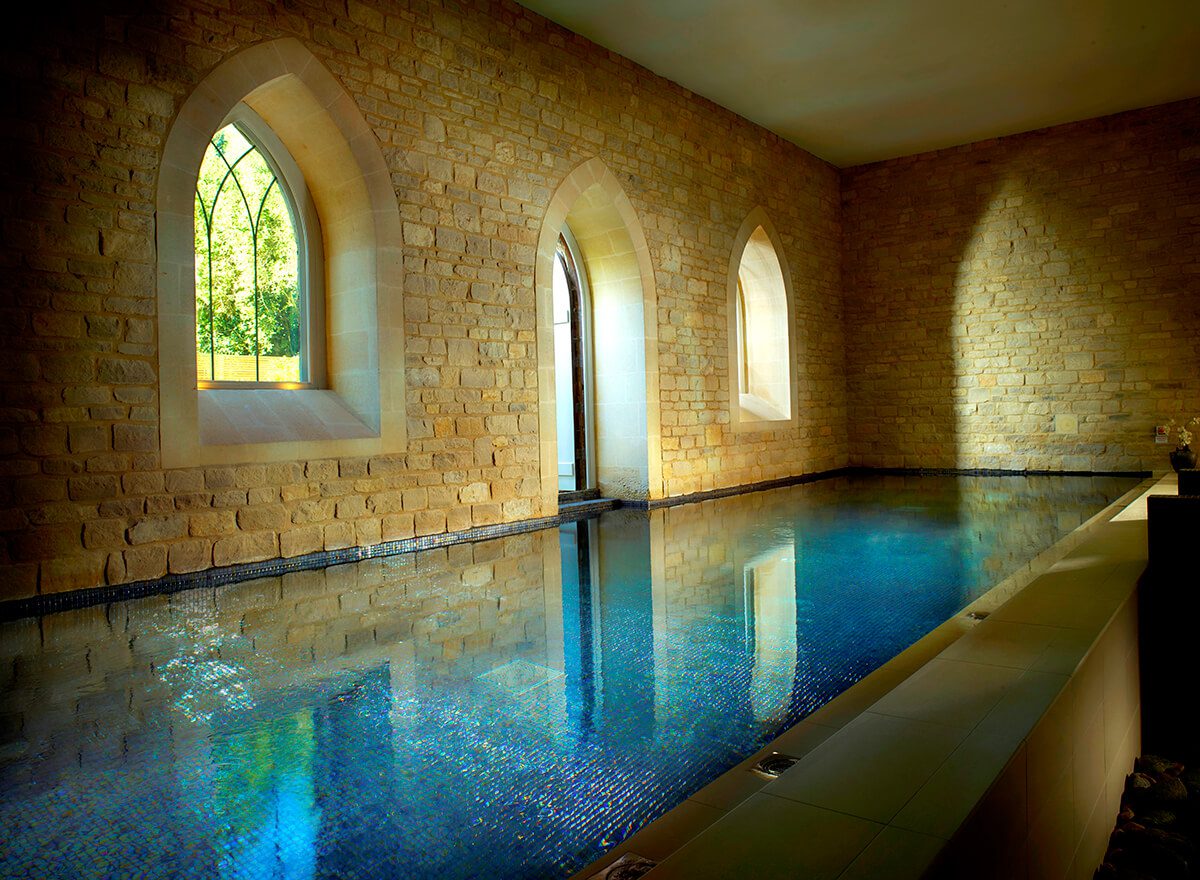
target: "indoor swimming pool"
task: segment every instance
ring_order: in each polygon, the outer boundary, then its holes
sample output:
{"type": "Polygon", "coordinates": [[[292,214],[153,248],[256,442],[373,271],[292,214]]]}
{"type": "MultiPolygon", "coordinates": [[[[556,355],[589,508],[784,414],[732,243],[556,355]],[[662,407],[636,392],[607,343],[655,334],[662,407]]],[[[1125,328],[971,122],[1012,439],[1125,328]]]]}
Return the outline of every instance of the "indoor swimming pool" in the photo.
{"type": "Polygon", "coordinates": [[[907,647],[1137,484],[1137,479],[1110,477],[852,476],[651,511],[618,510],[556,529],[0,623],[0,878],[564,878],[585,866],[907,647]]]}

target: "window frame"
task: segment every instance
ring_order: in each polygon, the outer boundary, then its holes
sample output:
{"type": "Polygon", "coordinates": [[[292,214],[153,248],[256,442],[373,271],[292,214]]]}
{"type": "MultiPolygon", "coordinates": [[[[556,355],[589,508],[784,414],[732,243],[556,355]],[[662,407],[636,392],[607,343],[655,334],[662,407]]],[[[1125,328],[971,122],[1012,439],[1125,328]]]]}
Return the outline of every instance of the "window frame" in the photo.
{"type": "Polygon", "coordinates": [[[740,262],[737,280],[736,306],[737,370],[737,386],[739,394],[749,394],[749,364],[745,294],[741,273],[740,262]]]}
{"type": "MultiPolygon", "coordinates": [[[[197,378],[196,390],[250,390],[273,389],[294,390],[321,389],[327,386],[325,331],[325,261],[320,219],[305,177],[289,151],[265,120],[244,102],[238,102],[209,137],[209,143],[226,127],[233,124],[259,153],[274,173],[282,195],[291,215],[297,246],[297,281],[300,318],[300,338],[299,351],[301,380],[297,381],[223,380],[197,378]]],[[[198,335],[198,317],[194,315],[193,320],[198,335]]]]}
{"type": "Polygon", "coordinates": [[[790,269],[779,236],[762,207],[756,207],[747,216],[734,239],[730,257],[727,294],[729,420],[731,430],[737,432],[765,432],[789,429],[799,425],[799,377],[797,371],[799,360],[795,302],[790,269]],[[751,306],[743,282],[743,267],[748,247],[760,228],[772,250],[781,276],[782,288],[778,292],[786,312],[786,365],[788,410],[784,411],[768,400],[759,397],[748,390],[752,357],[749,343],[751,316],[744,311],[751,306]]]}

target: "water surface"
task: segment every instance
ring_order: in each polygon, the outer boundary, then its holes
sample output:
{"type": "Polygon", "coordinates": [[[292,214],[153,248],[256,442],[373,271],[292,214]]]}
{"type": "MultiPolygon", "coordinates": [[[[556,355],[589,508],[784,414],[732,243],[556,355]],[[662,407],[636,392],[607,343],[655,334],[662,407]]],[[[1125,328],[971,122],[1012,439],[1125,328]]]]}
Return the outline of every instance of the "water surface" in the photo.
{"type": "Polygon", "coordinates": [[[0,624],[0,877],[564,878],[679,802],[925,634],[1132,486],[1131,479],[1031,477],[847,477],[652,512],[615,511],[593,520],[523,535],[0,624]]]}

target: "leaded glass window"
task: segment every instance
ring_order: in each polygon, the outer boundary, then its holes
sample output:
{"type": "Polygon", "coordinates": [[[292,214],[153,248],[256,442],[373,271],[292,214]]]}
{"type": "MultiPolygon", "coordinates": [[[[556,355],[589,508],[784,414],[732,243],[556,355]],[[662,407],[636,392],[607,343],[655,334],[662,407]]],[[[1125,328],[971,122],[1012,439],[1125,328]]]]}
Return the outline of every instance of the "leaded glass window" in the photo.
{"type": "Polygon", "coordinates": [[[303,383],[309,379],[304,356],[304,298],[301,272],[303,241],[291,193],[272,159],[246,129],[232,122],[215,133],[204,156],[196,188],[195,207],[197,376],[201,383],[303,383]]]}

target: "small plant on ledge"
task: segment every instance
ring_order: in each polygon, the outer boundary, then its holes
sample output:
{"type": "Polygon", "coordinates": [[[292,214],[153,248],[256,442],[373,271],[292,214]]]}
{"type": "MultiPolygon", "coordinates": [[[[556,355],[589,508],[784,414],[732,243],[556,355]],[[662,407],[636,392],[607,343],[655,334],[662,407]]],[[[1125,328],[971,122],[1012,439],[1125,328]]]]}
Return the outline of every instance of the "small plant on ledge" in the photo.
{"type": "Polygon", "coordinates": [[[1174,418],[1170,419],[1167,425],[1167,433],[1168,439],[1172,430],[1176,431],[1177,441],[1176,448],[1170,454],[1170,458],[1173,469],[1178,472],[1182,469],[1192,469],[1196,468],[1197,458],[1196,453],[1189,448],[1193,435],[1188,426],[1195,426],[1200,425],[1200,417],[1195,417],[1184,424],[1177,424],[1174,418]]]}

